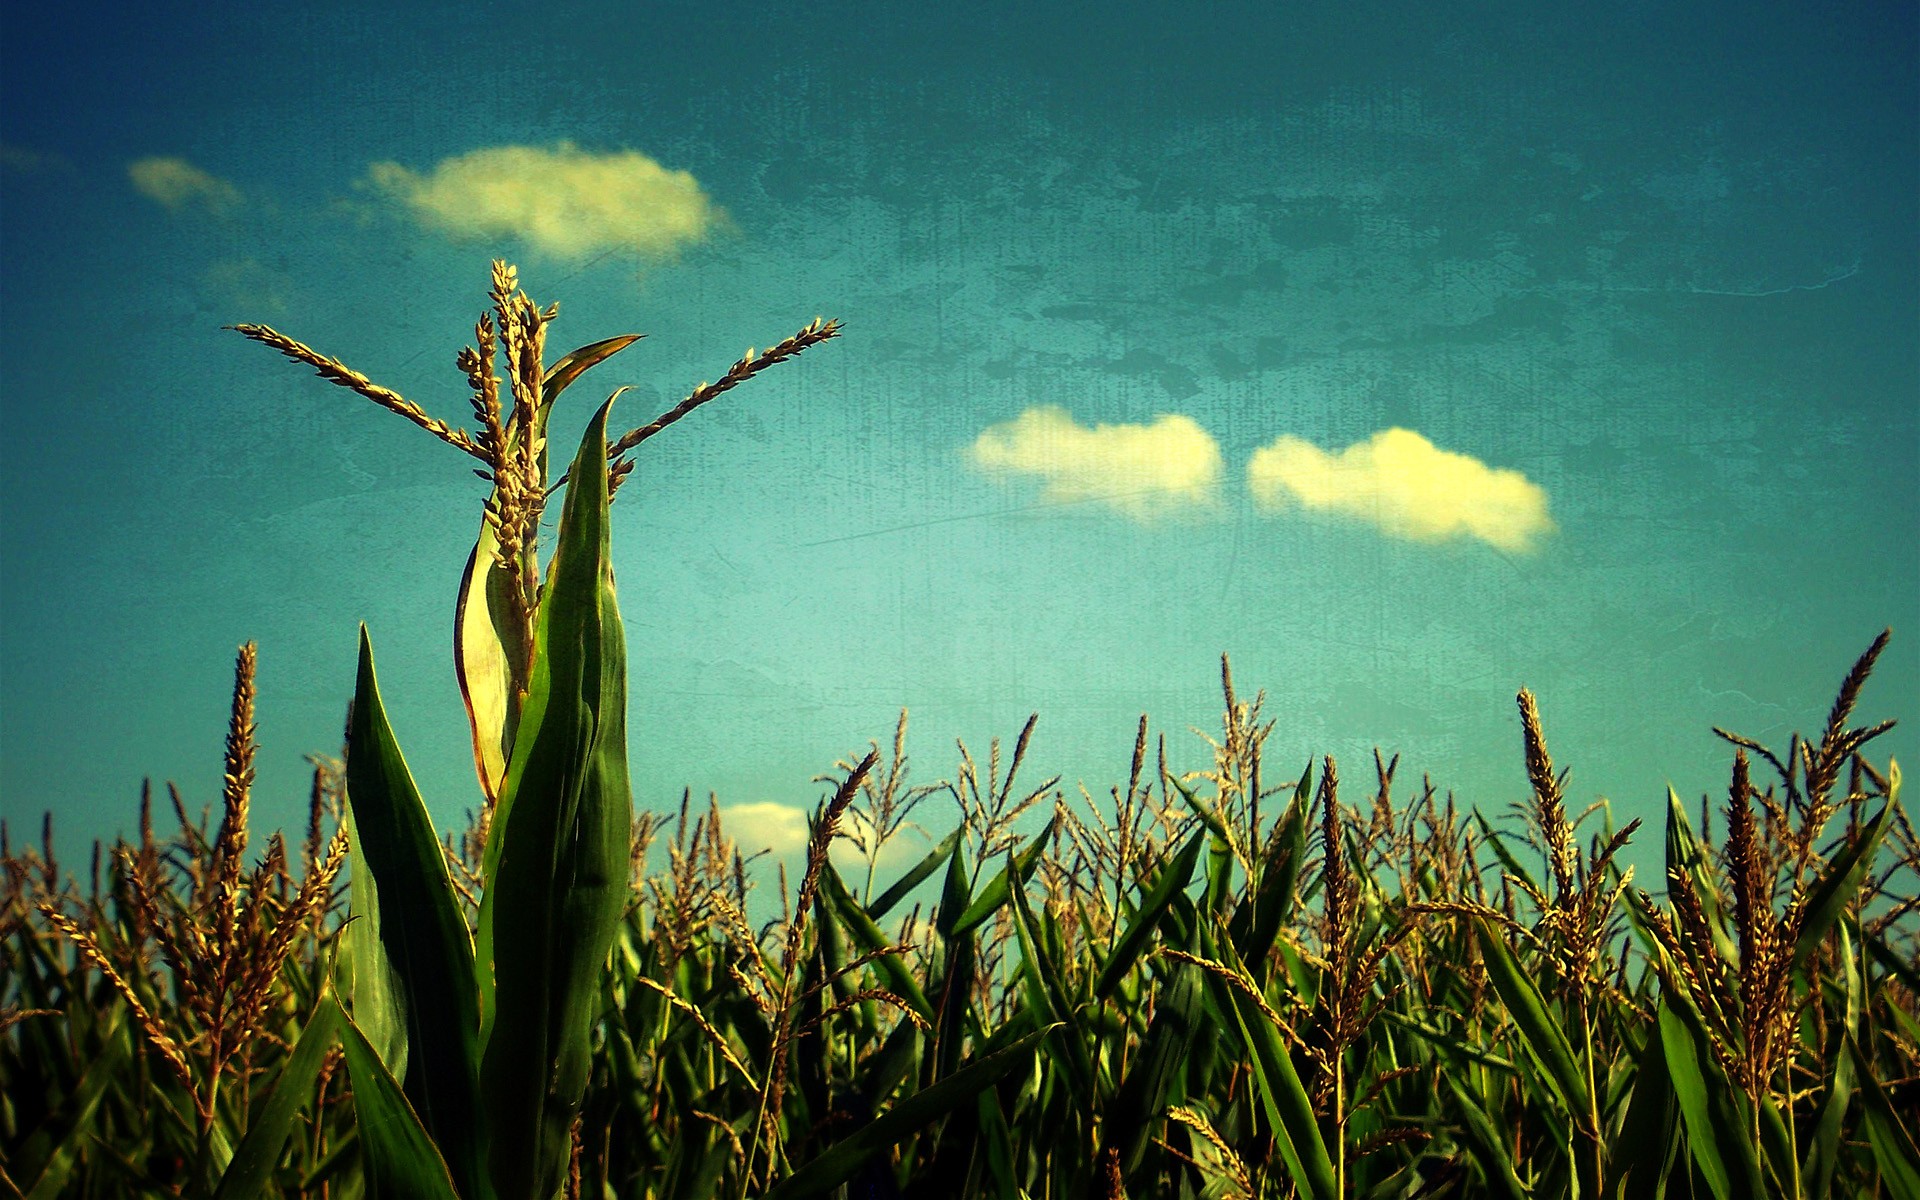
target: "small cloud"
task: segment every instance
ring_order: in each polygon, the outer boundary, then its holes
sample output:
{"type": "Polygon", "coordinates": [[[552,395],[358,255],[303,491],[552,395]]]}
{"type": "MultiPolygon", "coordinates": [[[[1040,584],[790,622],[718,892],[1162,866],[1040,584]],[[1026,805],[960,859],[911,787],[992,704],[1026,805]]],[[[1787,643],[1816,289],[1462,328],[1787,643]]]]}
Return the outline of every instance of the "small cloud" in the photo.
{"type": "Polygon", "coordinates": [[[1419,433],[1392,427],[1334,454],[1297,437],[1284,436],[1255,452],[1248,466],[1248,483],[1257,507],[1271,513],[1293,506],[1341,513],[1371,522],[1390,535],[1428,542],[1471,536],[1505,551],[1527,552],[1556,527],[1548,516],[1546,491],[1517,471],[1490,467],[1469,456],[1439,449],[1419,433]]]}
{"type": "Polygon", "coordinates": [[[663,257],[703,238],[726,219],[689,172],[668,170],[651,158],[633,151],[594,154],[565,141],[552,148],[513,145],[485,148],[442,161],[424,176],[394,162],[373,163],[367,180],[373,190],[401,203],[424,225],[464,238],[518,237],[559,258],[578,260],[605,250],[628,250],[647,257],[663,257]]]}
{"type": "Polygon", "coordinates": [[[799,807],[772,802],[750,802],[720,806],[721,827],[727,837],[734,841],[742,854],[748,856],[767,850],[775,857],[784,857],[803,852],[808,842],[807,811],[799,807]]]}
{"type": "Polygon", "coordinates": [[[216,214],[238,206],[243,197],[234,185],[209,173],[178,157],[147,157],[132,163],[129,168],[129,175],[136,190],[175,213],[196,204],[216,214]]]}
{"type": "Polygon", "coordinates": [[[218,260],[203,272],[203,281],[212,298],[222,306],[230,306],[238,312],[286,312],[292,282],[288,275],[263,264],[255,258],[218,260]]]}
{"type": "Polygon", "coordinates": [[[0,143],[0,172],[21,175],[39,175],[53,173],[68,173],[73,170],[70,161],[57,154],[38,151],[14,143],[0,143]]]}
{"type": "Polygon", "coordinates": [[[1082,426],[1058,406],[1039,406],[981,432],[967,453],[977,469],[1039,476],[1045,481],[1043,499],[1059,502],[1098,501],[1140,520],[1216,506],[1223,461],[1216,440],[1191,418],[1177,414],[1160,414],[1152,423],[1082,426]]]}

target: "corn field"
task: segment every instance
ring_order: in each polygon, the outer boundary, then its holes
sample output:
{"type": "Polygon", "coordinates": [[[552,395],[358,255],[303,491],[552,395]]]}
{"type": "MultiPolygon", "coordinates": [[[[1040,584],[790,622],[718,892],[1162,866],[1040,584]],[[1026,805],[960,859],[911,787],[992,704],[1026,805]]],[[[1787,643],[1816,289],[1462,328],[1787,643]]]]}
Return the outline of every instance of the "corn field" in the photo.
{"type": "Polygon", "coordinates": [[[386,715],[366,627],[340,757],[314,756],[308,827],[299,846],[251,833],[255,646],[239,650],[220,797],[207,807],[142,790],[136,837],[94,849],[83,873],[56,857],[54,827],[0,834],[0,1193],[14,1197],[638,1198],[977,1197],[1000,1198],[1877,1197],[1919,1200],[1920,841],[1901,806],[1899,765],[1868,754],[1892,722],[1855,720],[1885,633],[1845,673],[1824,727],[1774,748],[1732,731],[1726,793],[1695,808],[1670,793],[1660,832],[1569,807],[1535,696],[1517,695],[1530,800],[1507,813],[1481,812],[1378,752],[1365,765],[1271,760],[1262,694],[1247,700],[1222,659],[1223,714],[1206,771],[1178,772],[1144,716],[1105,796],[1036,777],[1026,758],[1035,721],[933,784],[911,782],[904,712],[890,738],[826,774],[799,881],[780,876],[777,920],[749,921],[750,862],[723,827],[717,802],[634,819],[626,760],[626,646],[607,553],[611,506],[638,445],[735,385],[838,334],[822,321],[734,366],[653,422],[609,439],[609,398],[560,479],[548,482],[546,420],[560,392],[636,338],[610,338],[544,363],[545,310],[496,262],[489,310],[460,356],[477,428],[457,429],[337,361],[263,325],[235,328],[476,458],[491,492],[454,606],[455,664],[473,736],[477,791],[465,829],[435,830],[386,715]],[[949,804],[946,835],[897,878],[881,868],[887,842],[949,804]],[[1639,887],[1621,856],[1662,836],[1665,878],[1639,887]],[[555,550],[541,563],[540,517],[565,485],[555,550]]]}

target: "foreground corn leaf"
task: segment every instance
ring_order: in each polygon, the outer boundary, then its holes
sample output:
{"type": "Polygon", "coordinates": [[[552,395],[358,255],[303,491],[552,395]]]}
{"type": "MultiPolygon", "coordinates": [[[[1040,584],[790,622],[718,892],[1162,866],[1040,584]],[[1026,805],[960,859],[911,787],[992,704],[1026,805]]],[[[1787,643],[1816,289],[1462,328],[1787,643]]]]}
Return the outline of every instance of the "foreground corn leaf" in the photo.
{"type": "MultiPolygon", "coordinates": [[[[1123,1172],[1131,1179],[1142,1169],[1156,1124],[1169,1107],[1183,1103],[1186,1059],[1205,1014],[1205,996],[1199,968],[1181,961],[1169,964],[1170,975],[1158,996],[1141,1052],[1131,1062],[1125,1078],[1106,1113],[1109,1143],[1120,1151],[1123,1172]]],[[[1176,893],[1173,905],[1186,907],[1190,931],[1195,927],[1191,900],[1176,893]]],[[[1197,930],[1189,934],[1186,951],[1198,954],[1197,930]]]]}
{"type": "Polygon", "coordinates": [[[478,953],[482,1008],[482,1078],[489,1173],[501,1200],[546,1200],[561,1186],[571,1155],[571,1131],[591,1070],[590,1030],[599,1017],[600,974],[626,906],[632,816],[626,757],[626,652],[610,567],[605,430],[611,399],[591,419],[573,463],[557,543],[536,627],[534,670],[486,848],[478,953]]]}
{"type": "Polygon", "coordinates": [[[1023,849],[1010,857],[1008,865],[986,885],[977,892],[968,906],[955,920],[951,932],[955,935],[966,934],[991,918],[1008,900],[1012,887],[1025,885],[1036,870],[1042,853],[1058,826],[1060,817],[1056,814],[1036,837],[1023,849]]]}
{"type": "Polygon", "coordinates": [[[397,1078],[446,1161],[462,1194],[483,1196],[478,1088],[479,1012],[472,944],[433,825],[383,710],[368,633],[363,624],[346,765],[347,799],[353,825],[353,903],[357,921],[350,928],[355,985],[353,1014],[357,1028],[397,1078]]]}
{"type": "Polygon", "coordinates": [[[322,1003],[331,1008],[338,1027],[354,1093],[355,1124],[364,1156],[367,1196],[372,1200],[460,1200],[447,1165],[412,1105],[365,1036],[333,998],[322,1003]]]}
{"type": "Polygon", "coordinates": [[[338,1039],[340,1008],[330,993],[325,993],[305,1026],[291,1056],[286,1061],[261,1112],[254,1118],[221,1179],[214,1200],[247,1200],[264,1194],[303,1106],[314,1100],[314,1086],[325,1058],[338,1039]]]}
{"type": "Polygon", "coordinates": [[[764,1194],[763,1200],[799,1200],[824,1195],[850,1178],[873,1156],[924,1126],[974,1101],[983,1091],[1026,1062],[1031,1052],[1055,1027],[1046,1025],[971,1063],[950,1076],[899,1102],[860,1130],[831,1147],[764,1194]]]}
{"type": "Polygon", "coordinates": [[[1839,980],[1841,1020],[1832,1032],[1824,1061],[1834,1064],[1814,1133],[1810,1141],[1802,1171],[1808,1195],[1827,1195],[1840,1158],[1845,1119],[1855,1086],[1854,1061],[1850,1044],[1857,1037],[1862,1007],[1862,985],[1853,947],[1853,937],[1847,921],[1837,925],[1840,963],[1839,980]]]}

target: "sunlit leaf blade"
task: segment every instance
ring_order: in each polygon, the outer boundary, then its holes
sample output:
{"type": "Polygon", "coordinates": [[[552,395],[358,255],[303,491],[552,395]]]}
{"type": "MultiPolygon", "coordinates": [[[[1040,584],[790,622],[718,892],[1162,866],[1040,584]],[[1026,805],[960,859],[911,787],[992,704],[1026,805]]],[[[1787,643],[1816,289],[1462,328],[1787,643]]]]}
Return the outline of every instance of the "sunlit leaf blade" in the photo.
{"type": "Polygon", "coordinates": [[[366,1164],[366,1193],[370,1200],[461,1200],[443,1158],[397,1082],[351,1019],[339,1007],[336,999],[322,1001],[334,1010],[352,1086],[355,1121],[366,1164]]]}
{"type": "Polygon", "coordinates": [[[455,614],[454,649],[456,676],[469,721],[476,771],[484,796],[491,802],[498,796],[519,715],[521,698],[513,685],[511,662],[526,655],[518,624],[509,617],[508,596],[514,577],[493,560],[499,543],[492,522],[483,520],[479,537],[463,571],[455,614]]]}
{"type": "Polygon", "coordinates": [[[591,420],[576,455],[536,630],[534,669],[485,854],[479,952],[483,1023],[482,1079],[486,1106],[489,1169],[502,1200],[547,1200],[563,1180],[571,1154],[571,1128],[590,1075],[590,1030],[599,1017],[600,973],[627,902],[632,804],[626,762],[626,651],[610,566],[605,431],[610,400],[591,420]]]}
{"type": "Polygon", "coordinates": [[[346,763],[347,800],[353,824],[356,921],[350,933],[356,985],[354,1017],[357,1029],[383,1057],[383,1065],[403,1081],[404,1089],[463,1191],[473,1194],[481,1171],[480,1112],[478,1102],[478,1004],[472,943],[435,830],[383,709],[368,632],[363,625],[346,763]],[[390,988],[364,986],[373,981],[391,982],[390,988]]]}
{"type": "Polygon", "coordinates": [[[329,992],[323,996],[278,1075],[266,1103],[253,1119],[221,1178],[214,1200],[247,1200],[267,1194],[268,1184],[302,1108],[314,1100],[314,1085],[326,1056],[338,1040],[340,1008],[329,992]]]}
{"type": "Polygon", "coordinates": [[[577,348],[564,356],[547,369],[542,384],[542,404],[549,405],[573,382],[589,369],[611,357],[644,336],[639,334],[625,334],[602,340],[577,348]]]}
{"type": "Polygon", "coordinates": [[[902,1100],[862,1129],[824,1151],[765,1194],[763,1200],[798,1200],[825,1195],[851,1177],[873,1156],[920,1128],[968,1103],[1025,1061],[1036,1045],[1052,1031],[1052,1025],[1036,1030],[960,1069],[949,1077],[902,1100]]]}
{"type": "Polygon", "coordinates": [[[1669,1075],[1693,1159],[1718,1200],[1765,1194],[1765,1183],[1759,1161],[1759,1152],[1736,1110],[1747,1101],[1714,1062],[1696,1012],[1683,1015],[1672,999],[1661,1002],[1658,1023],[1669,1075]]]}

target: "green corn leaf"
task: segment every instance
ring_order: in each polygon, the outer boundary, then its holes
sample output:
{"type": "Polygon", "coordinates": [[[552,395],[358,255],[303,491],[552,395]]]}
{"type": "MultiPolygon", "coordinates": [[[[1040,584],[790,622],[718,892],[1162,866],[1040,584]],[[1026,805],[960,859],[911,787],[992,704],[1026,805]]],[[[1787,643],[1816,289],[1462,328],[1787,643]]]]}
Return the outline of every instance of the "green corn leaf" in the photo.
{"type": "Polygon", "coordinates": [[[1023,886],[1030,880],[1045,847],[1052,837],[1060,819],[1057,814],[1029,845],[1014,855],[1008,865],[975,895],[965,911],[955,920],[952,931],[955,935],[967,933],[981,925],[1006,903],[1014,883],[1023,886]]]}
{"type": "Polygon", "coordinates": [[[1658,1021],[1666,1064],[1694,1162],[1718,1200],[1767,1194],[1758,1151],[1739,1115],[1746,1099],[1713,1061],[1697,1011],[1684,1014],[1671,997],[1662,1001],[1658,1021]]]}
{"type": "Polygon", "coordinates": [[[1631,1078],[1632,1091],[1624,1118],[1608,1151],[1608,1194],[1624,1198],[1659,1197],[1663,1193],[1678,1146],[1678,1115],[1662,1042],[1655,1030],[1649,1034],[1636,1059],[1631,1078]]]}
{"type": "Polygon", "coordinates": [[[1738,947],[1730,932],[1719,899],[1719,893],[1706,860],[1704,848],[1694,831],[1678,796],[1670,786],[1666,839],[1666,862],[1669,880],[1676,870],[1690,881],[1706,917],[1709,931],[1722,962],[1731,963],[1739,961],[1738,947]]]}
{"type": "Polygon", "coordinates": [[[627,904],[632,816],[626,757],[626,651],[610,566],[605,431],[610,399],[589,422],[575,460],[536,631],[533,675],[486,848],[478,957],[482,1008],[482,1079],[490,1174],[502,1200],[547,1200],[562,1183],[571,1155],[571,1128],[590,1075],[590,1031],[599,1017],[600,975],[627,904]]]}
{"type": "MultiPolygon", "coordinates": [[[[1339,1200],[1333,1165],[1309,1097],[1276,1027],[1249,996],[1212,974],[1206,980],[1221,1013],[1231,1014],[1249,1052],[1248,1059],[1271,1133],[1296,1186],[1307,1200],[1339,1200]]],[[[1216,945],[1203,924],[1201,931],[1203,951],[1219,952],[1225,965],[1250,983],[1243,966],[1233,960],[1230,942],[1216,945]]]]}
{"type": "Polygon", "coordinates": [[[937,987],[938,1001],[931,1052],[921,1076],[926,1083],[947,1077],[959,1069],[970,1011],[976,959],[976,940],[972,932],[954,934],[951,923],[967,909],[971,885],[965,861],[965,842],[956,839],[951,849],[939,907],[934,918],[935,930],[944,938],[944,968],[937,987]]]}
{"type": "MultiPolygon", "coordinates": [[[[1142,1169],[1156,1124],[1169,1107],[1184,1102],[1185,1062],[1203,1019],[1205,996],[1199,969],[1187,963],[1172,963],[1171,977],[1156,997],[1153,1016],[1142,1043],[1106,1115],[1111,1144],[1120,1149],[1123,1172],[1132,1180],[1142,1169]]],[[[1197,942],[1190,942],[1188,952],[1197,953],[1197,942]]]]}
{"type": "Polygon", "coordinates": [[[964,831],[964,827],[957,827],[909,871],[880,895],[867,909],[868,916],[877,921],[881,919],[946,862],[964,831]]]}
{"type": "Polygon", "coordinates": [[[1861,1085],[1860,1094],[1863,1105],[1865,1131],[1880,1178],[1892,1200],[1920,1200],[1920,1150],[1913,1141],[1911,1114],[1906,1118],[1900,1117],[1874,1071],[1871,1061],[1856,1039],[1848,1037],[1861,1085]]]}
{"type": "Polygon", "coordinates": [[[292,1054],[285,1060],[264,1107],[254,1118],[222,1176],[214,1200],[247,1200],[268,1194],[269,1182],[302,1107],[314,1100],[314,1085],[325,1057],[338,1038],[340,1007],[325,993],[300,1035],[292,1054]]]}
{"type": "Polygon", "coordinates": [[[1311,791],[1312,764],[1310,760],[1297,785],[1271,841],[1275,858],[1263,865],[1251,904],[1238,905],[1229,928],[1237,953],[1262,986],[1268,979],[1270,953],[1279,931],[1291,916],[1299,872],[1306,854],[1306,810],[1311,791]]]}
{"type": "MultiPolygon", "coordinates": [[[[864,954],[898,944],[871,919],[851,894],[831,862],[826,862],[819,874],[820,897],[864,954]]],[[[898,954],[886,954],[871,964],[886,977],[890,988],[903,998],[925,1019],[931,1023],[934,1013],[918,981],[898,954]]]]}
{"type": "Polygon", "coordinates": [[[1487,1067],[1508,1075],[1518,1075],[1519,1069],[1515,1063],[1485,1050],[1473,1042],[1444,1032],[1390,1008],[1381,1011],[1382,1019],[1411,1031],[1424,1040],[1446,1051],[1449,1057],[1459,1064],[1471,1063],[1487,1067]]]}
{"type": "Polygon", "coordinates": [[[403,1080],[407,1097],[446,1159],[462,1192],[475,1195],[481,1170],[478,1013],[473,947],[433,825],[388,722],[378,686],[370,639],[363,624],[346,765],[347,798],[351,822],[354,923],[348,929],[354,968],[354,1015],[356,1026],[392,1073],[403,1080]]]}
{"type": "Polygon", "coordinates": [[[1096,999],[1105,1000],[1132,969],[1171,903],[1174,895],[1186,887],[1203,844],[1203,834],[1197,831],[1182,849],[1165,865],[1125,931],[1118,939],[1095,985],[1093,994],[1096,999]]]}
{"type": "Polygon", "coordinates": [[[1059,1030],[1059,1043],[1064,1046],[1071,1077],[1084,1096],[1090,1096],[1095,1083],[1092,1059],[1081,1029],[1072,1019],[1076,1008],[1065,994],[1059,961],[1046,950],[1023,887],[1011,888],[1013,925],[1022,954],[1020,970],[1036,1013],[1059,1030]]]}
{"type": "Polygon", "coordinates": [[[1450,1073],[1443,1076],[1456,1106],[1461,1114],[1468,1142],[1488,1184],[1489,1194],[1503,1197],[1507,1200],[1529,1200],[1533,1193],[1519,1179],[1507,1148],[1507,1139],[1476,1100],[1450,1073]]]}
{"type": "Polygon", "coordinates": [[[1794,948],[1794,969],[1801,972],[1837,919],[1854,901],[1895,812],[1899,781],[1897,763],[1890,774],[1890,798],[1878,814],[1823,871],[1808,894],[1802,930],[1794,948]]]}
{"type": "Polygon", "coordinates": [[[362,1032],[338,1005],[337,999],[329,998],[322,1005],[333,1009],[332,1019],[339,1029],[353,1091],[354,1117],[366,1164],[366,1190],[369,1200],[460,1200],[447,1165],[403,1091],[362,1032]]]}
{"type": "Polygon", "coordinates": [[[1546,1078],[1567,1114],[1578,1124],[1594,1109],[1585,1072],[1580,1067],[1569,1039],[1553,1016],[1533,980],[1521,967],[1499,932],[1484,918],[1474,918],[1475,933],[1490,980],[1522,1034],[1529,1051],[1544,1069],[1546,1078]]]}
{"type": "Polygon", "coordinates": [[[1027,1061],[1031,1052],[1055,1027],[1045,1025],[971,1063],[949,1077],[901,1101],[862,1129],[824,1151],[766,1193],[762,1200],[799,1200],[826,1195],[860,1170],[870,1158],[941,1117],[975,1101],[976,1096],[1027,1061]]]}
{"type": "Polygon", "coordinates": [[[1828,1196],[1834,1174],[1839,1162],[1846,1115],[1855,1086],[1854,1061],[1849,1044],[1857,1035],[1862,1008],[1862,986],[1848,921],[1837,925],[1841,964],[1837,984],[1841,994],[1841,1019],[1831,1035],[1825,1062],[1832,1065],[1825,1098],[1820,1105],[1818,1122],[1810,1139],[1802,1171],[1808,1196],[1828,1196]]]}
{"type": "Polygon", "coordinates": [[[53,1200],[66,1194],[71,1174],[91,1135],[91,1127],[103,1097],[118,1080],[131,1058],[132,1034],[127,1018],[128,1007],[118,1003],[106,1026],[100,1053],[87,1067],[74,1089],[62,1100],[5,1165],[18,1176],[16,1183],[29,1200],[53,1200]]]}

